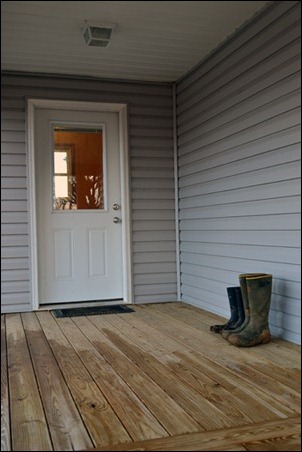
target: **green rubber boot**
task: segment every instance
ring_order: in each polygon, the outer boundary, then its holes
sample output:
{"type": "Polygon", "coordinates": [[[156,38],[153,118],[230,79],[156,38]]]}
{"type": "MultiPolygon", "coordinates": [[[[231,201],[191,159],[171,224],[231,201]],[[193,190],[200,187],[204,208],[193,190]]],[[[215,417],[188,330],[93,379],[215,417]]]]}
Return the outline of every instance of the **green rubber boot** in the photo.
{"type": "Polygon", "coordinates": [[[241,332],[232,334],[228,337],[228,341],[233,345],[241,347],[248,347],[260,344],[264,344],[269,342],[271,337],[268,321],[271,297],[272,285],[272,275],[266,275],[262,276],[247,276],[246,281],[250,318],[248,324],[241,332]]]}
{"type": "Polygon", "coordinates": [[[263,276],[266,274],[262,273],[251,273],[247,274],[241,274],[238,276],[241,289],[242,300],[244,309],[244,319],[239,326],[238,324],[236,329],[224,329],[222,333],[222,337],[227,340],[229,336],[234,333],[238,333],[242,331],[247,325],[248,324],[250,319],[250,315],[248,299],[246,280],[247,276],[263,276]]]}

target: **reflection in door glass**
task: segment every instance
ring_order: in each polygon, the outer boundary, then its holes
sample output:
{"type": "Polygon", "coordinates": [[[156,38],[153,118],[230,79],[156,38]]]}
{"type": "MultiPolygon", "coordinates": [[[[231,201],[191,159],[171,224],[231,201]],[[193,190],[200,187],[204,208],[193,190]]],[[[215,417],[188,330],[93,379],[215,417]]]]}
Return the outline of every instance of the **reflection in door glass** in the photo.
{"type": "Polygon", "coordinates": [[[53,206],[54,210],[104,209],[104,179],[103,156],[103,134],[101,129],[88,129],[65,127],[54,127],[54,171],[53,178],[54,184],[53,188],[54,198],[53,206]]]}

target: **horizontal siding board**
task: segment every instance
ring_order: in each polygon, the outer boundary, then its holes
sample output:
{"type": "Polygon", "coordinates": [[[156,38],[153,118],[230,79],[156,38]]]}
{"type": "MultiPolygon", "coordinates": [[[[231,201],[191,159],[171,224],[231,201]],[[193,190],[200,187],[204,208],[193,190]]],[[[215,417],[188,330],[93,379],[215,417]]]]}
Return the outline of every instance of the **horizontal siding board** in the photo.
{"type": "Polygon", "coordinates": [[[22,270],[29,271],[29,258],[11,258],[9,259],[1,259],[1,269],[4,270],[10,270],[15,271],[22,270]]]}
{"type": "Polygon", "coordinates": [[[179,143],[180,145],[198,136],[201,129],[204,133],[218,128],[232,121],[241,119],[245,115],[253,111],[260,112],[267,108],[271,102],[274,102],[276,98],[281,99],[291,96],[300,95],[300,90],[299,92],[301,72],[297,71],[296,73],[277,83],[272,87],[270,86],[256,94],[247,98],[236,104],[233,98],[231,105],[227,109],[227,103],[223,105],[224,110],[220,111],[216,106],[206,111],[197,111],[195,121],[189,121],[190,126],[185,131],[184,128],[178,127],[179,133],[179,143]]]}
{"type": "Polygon", "coordinates": [[[13,189],[27,189],[27,180],[25,176],[19,177],[5,177],[2,173],[1,182],[1,186],[2,188],[13,189]]]}
{"type": "Polygon", "coordinates": [[[187,185],[194,184],[194,173],[198,173],[199,181],[201,178],[203,182],[214,180],[240,174],[259,170],[265,168],[275,167],[293,162],[300,162],[301,148],[300,143],[295,143],[295,144],[262,154],[260,159],[256,156],[249,157],[214,167],[215,168],[204,169],[202,164],[195,164],[194,167],[185,167],[186,171],[180,172],[180,176],[182,176],[182,185],[187,185]]]}
{"type": "Polygon", "coordinates": [[[30,285],[28,281],[22,281],[18,280],[20,281],[15,281],[1,282],[1,292],[2,294],[6,294],[13,293],[11,294],[20,293],[29,292],[30,288],[30,285]]]}
{"type": "Polygon", "coordinates": [[[226,204],[237,202],[243,202],[260,200],[286,197],[291,196],[301,195],[301,186],[299,178],[294,179],[258,185],[252,187],[234,189],[222,191],[218,193],[211,193],[198,196],[188,196],[181,198],[179,204],[180,208],[202,207],[226,204]]]}
{"type": "Polygon", "coordinates": [[[28,246],[29,244],[29,239],[28,235],[21,235],[23,234],[14,235],[11,233],[8,235],[4,235],[2,230],[1,241],[1,245],[5,247],[6,246],[28,246]]]}
{"type": "Polygon", "coordinates": [[[154,241],[144,242],[140,242],[134,241],[133,244],[133,250],[135,253],[156,252],[173,252],[175,255],[175,240],[171,241],[165,240],[167,241],[160,241],[156,242],[154,241]]]}
{"type": "Polygon", "coordinates": [[[24,143],[25,141],[25,132],[23,131],[2,131],[1,134],[1,142],[7,142],[24,143]]]}
{"type": "Polygon", "coordinates": [[[262,123],[257,124],[253,127],[240,131],[235,135],[226,137],[222,140],[218,140],[213,143],[208,140],[196,147],[196,143],[180,150],[180,156],[188,154],[195,151],[202,152],[203,157],[210,155],[213,150],[217,152],[224,152],[231,148],[238,147],[281,131],[292,127],[301,125],[300,118],[301,108],[296,108],[274,117],[262,123]]]}
{"type": "Polygon", "coordinates": [[[162,284],[160,283],[155,286],[154,284],[149,285],[151,286],[146,285],[142,286],[138,286],[136,292],[137,296],[143,296],[143,297],[152,295],[152,296],[156,297],[159,292],[161,295],[168,294],[170,298],[172,296],[171,295],[176,293],[177,289],[175,284],[162,284]]]}
{"type": "Polygon", "coordinates": [[[155,263],[159,262],[164,263],[170,263],[168,262],[174,263],[175,261],[176,255],[175,257],[175,252],[171,252],[159,251],[160,252],[155,252],[135,253],[135,255],[133,259],[134,264],[143,263],[155,263]]]}
{"type": "Polygon", "coordinates": [[[3,154],[1,158],[2,161],[2,165],[16,166],[14,165],[21,166],[19,165],[25,166],[26,164],[26,156],[23,154],[3,154]]]}
{"type": "Polygon", "coordinates": [[[28,246],[12,246],[8,247],[3,247],[2,250],[2,258],[28,258],[29,256],[29,250],[28,246]]]}
{"type": "Polygon", "coordinates": [[[25,165],[24,166],[18,165],[11,165],[9,166],[3,166],[2,171],[2,177],[7,178],[26,178],[27,174],[27,169],[25,165]]]}
{"type": "MultiPolygon", "coordinates": [[[[269,128],[273,119],[281,119],[284,115],[289,116],[289,113],[300,115],[300,110],[301,100],[299,95],[295,92],[293,93],[285,99],[278,99],[274,104],[272,103],[260,111],[254,111],[239,120],[235,120],[225,125],[225,127],[221,127],[212,131],[204,133],[187,143],[185,147],[186,153],[191,152],[203,146],[207,146],[215,142],[227,139],[236,141],[239,137],[236,135],[250,134],[252,129],[254,130],[256,125],[259,129],[265,128],[269,131],[264,134],[272,133],[269,128]]],[[[182,150],[181,144],[179,149],[182,150]]],[[[288,124],[291,126],[295,124],[288,124]]]]}
{"type": "MultiPolygon", "coordinates": [[[[5,110],[4,107],[1,111],[1,119],[4,120],[24,120],[24,122],[26,118],[25,111],[13,110],[5,110]]],[[[25,128],[24,129],[25,131],[25,128]]]]}
{"type": "Polygon", "coordinates": [[[143,243],[150,242],[161,241],[165,242],[173,240],[175,240],[175,231],[143,231],[139,232],[135,232],[133,235],[133,242],[145,242],[143,243]]]}
{"type": "Polygon", "coordinates": [[[301,214],[290,214],[284,215],[274,214],[276,215],[254,216],[245,216],[237,217],[206,219],[189,219],[180,221],[180,227],[181,231],[225,231],[229,230],[240,231],[252,230],[263,231],[286,230],[301,230],[301,214]]]}
{"type": "Polygon", "coordinates": [[[28,222],[28,212],[2,212],[1,216],[2,218],[1,219],[3,224],[13,224],[22,223],[24,224],[28,222]]]}
{"type": "Polygon", "coordinates": [[[160,262],[154,263],[143,263],[135,264],[133,265],[134,271],[134,281],[136,275],[147,274],[152,274],[160,272],[164,274],[167,273],[171,273],[176,272],[176,264],[175,262],[171,262],[167,263],[159,261],[160,262]]]}
{"type": "Polygon", "coordinates": [[[185,242],[215,244],[219,243],[224,244],[240,244],[264,246],[287,247],[293,247],[291,248],[301,247],[301,238],[300,231],[288,231],[285,230],[281,231],[241,231],[239,235],[237,231],[226,231],[220,234],[215,231],[208,231],[204,232],[198,231],[189,231],[181,232],[180,239],[185,242]]]}
{"type": "Polygon", "coordinates": [[[203,90],[197,94],[192,105],[180,114],[177,122],[180,135],[199,125],[207,119],[220,115],[229,109],[244,108],[245,102],[255,102],[262,92],[266,96],[270,96],[269,89],[272,85],[273,90],[278,86],[282,85],[285,90],[292,89],[291,86],[287,86],[290,80],[295,81],[299,74],[301,69],[300,58],[300,41],[298,38],[295,43],[284,47],[274,54],[271,59],[265,60],[255,66],[252,70],[242,74],[234,80],[230,81],[227,85],[227,92],[224,86],[206,96],[203,90]]]}
{"type": "Polygon", "coordinates": [[[27,270],[2,270],[1,273],[1,281],[5,282],[12,281],[25,281],[29,282],[30,276],[29,271],[27,270]]]}
{"type": "Polygon", "coordinates": [[[150,274],[142,275],[136,275],[135,280],[137,286],[142,285],[149,284],[174,283],[175,285],[175,274],[173,273],[163,273],[165,274],[159,273],[156,274],[154,273],[150,274]]]}
{"type": "Polygon", "coordinates": [[[132,226],[132,231],[134,232],[155,231],[175,231],[175,221],[168,221],[162,220],[164,221],[138,221],[134,222],[132,226]]]}
{"type": "Polygon", "coordinates": [[[138,190],[132,190],[131,195],[132,200],[174,200],[174,190],[171,190],[173,189],[163,191],[159,189],[155,189],[146,191],[138,190]]]}
{"type": "Polygon", "coordinates": [[[153,200],[148,199],[144,200],[134,200],[132,204],[133,204],[133,209],[140,210],[140,209],[144,209],[157,210],[157,209],[162,210],[172,210],[174,213],[174,203],[170,200],[153,200]]]}
{"type": "Polygon", "coordinates": [[[6,201],[11,200],[9,201],[16,200],[27,200],[27,190],[25,189],[20,189],[14,188],[16,189],[1,189],[1,199],[6,201]]]}
{"type": "Polygon", "coordinates": [[[169,211],[160,210],[156,211],[144,210],[137,211],[139,210],[134,210],[132,213],[132,219],[134,222],[144,220],[157,221],[174,220],[175,216],[175,215],[174,211],[169,210],[169,211]]]}
{"type": "Polygon", "coordinates": [[[1,146],[2,150],[2,154],[0,155],[11,154],[26,154],[26,150],[25,143],[2,143],[1,146]]]}
{"type": "Polygon", "coordinates": [[[15,119],[2,119],[1,124],[1,130],[4,131],[21,131],[25,132],[25,120],[15,119]]]}
{"type": "Polygon", "coordinates": [[[262,260],[262,255],[258,255],[258,259],[250,259],[247,254],[243,259],[238,257],[217,255],[209,255],[181,252],[181,262],[200,266],[201,265],[206,266],[215,270],[218,269],[227,269],[239,273],[254,273],[256,272],[273,274],[274,277],[285,280],[289,285],[292,281],[297,282],[301,282],[300,264],[295,264],[289,263],[285,265],[282,263],[262,260]]]}
{"type": "Polygon", "coordinates": [[[184,175],[197,165],[202,164],[201,170],[204,170],[240,160],[246,158],[251,158],[254,156],[263,155],[268,152],[275,151],[286,148],[291,145],[300,144],[301,140],[301,124],[288,128],[250,142],[243,145],[233,147],[221,152],[213,152],[208,155],[207,151],[203,152],[202,154],[197,152],[186,155],[179,159],[180,167],[179,175],[184,175]]]}
{"type": "Polygon", "coordinates": [[[285,214],[299,213],[301,206],[301,196],[294,196],[292,197],[283,199],[281,198],[268,200],[252,201],[241,203],[236,203],[225,205],[199,208],[182,209],[180,212],[180,219],[190,219],[213,218],[222,218],[236,216],[253,216],[262,215],[285,214]]]}
{"type": "Polygon", "coordinates": [[[202,254],[206,257],[208,255],[212,256],[235,257],[242,259],[255,260],[260,260],[264,262],[272,262],[288,264],[295,264],[299,265],[301,261],[301,254],[300,249],[288,247],[279,247],[255,245],[250,245],[217,243],[213,244],[193,242],[182,242],[180,249],[183,252],[197,254],[202,254]]]}
{"type": "Polygon", "coordinates": [[[18,224],[1,224],[1,234],[8,237],[12,235],[12,236],[23,235],[27,235],[28,233],[28,224],[24,223],[25,224],[20,223],[18,224]]]}
{"type": "Polygon", "coordinates": [[[2,268],[5,278],[3,305],[6,312],[26,311],[31,309],[31,298],[29,282],[31,267],[28,244],[29,240],[29,227],[27,165],[28,158],[25,141],[26,98],[34,98],[84,101],[128,103],[129,141],[131,192],[131,212],[133,236],[132,260],[139,263],[133,265],[133,276],[134,302],[149,300],[151,296],[154,301],[176,298],[176,291],[174,185],[174,169],[172,115],[172,87],[167,84],[135,83],[72,79],[26,75],[5,75],[2,79],[2,140],[2,221],[4,225],[2,232],[2,268]],[[152,279],[152,275],[159,272],[163,275],[167,274],[168,281],[158,278],[152,279]],[[138,273],[140,278],[137,284],[135,279],[138,273]]]}
{"type": "Polygon", "coordinates": [[[198,175],[191,176],[191,180],[180,180],[180,196],[183,197],[203,195],[228,190],[234,190],[242,188],[258,186],[279,181],[293,180],[294,185],[296,180],[296,179],[300,177],[301,171],[301,164],[299,160],[285,164],[256,170],[239,174],[236,174],[215,180],[203,181],[203,174],[198,181],[198,175]]]}

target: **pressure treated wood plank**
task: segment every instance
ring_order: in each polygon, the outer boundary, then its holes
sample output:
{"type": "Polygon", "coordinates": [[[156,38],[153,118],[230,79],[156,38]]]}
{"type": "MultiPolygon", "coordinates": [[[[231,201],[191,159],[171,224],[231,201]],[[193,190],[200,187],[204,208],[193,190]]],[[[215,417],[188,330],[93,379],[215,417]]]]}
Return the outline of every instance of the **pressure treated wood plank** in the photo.
{"type": "Polygon", "coordinates": [[[19,451],[30,451],[34,450],[45,451],[53,450],[38,388],[32,365],[20,316],[15,314],[6,315],[7,339],[8,371],[10,391],[11,430],[12,440],[12,450],[19,451]]]}
{"type": "Polygon", "coordinates": [[[81,448],[93,447],[93,443],[90,438],[84,425],[71,395],[39,323],[34,313],[26,313],[21,315],[29,349],[38,383],[53,444],[54,450],[77,450],[81,448]]]}
{"type": "MultiPolygon", "coordinates": [[[[297,374],[297,371],[301,370],[301,348],[300,346],[273,336],[269,344],[265,344],[265,346],[253,347],[246,349],[249,354],[269,360],[275,364],[292,371],[297,374]]],[[[209,327],[214,324],[222,324],[226,322],[226,319],[185,303],[179,302],[175,303],[168,303],[171,310],[162,304],[159,307],[168,315],[177,309],[181,315],[181,320],[193,327],[209,332],[209,327]]]]}
{"type": "MultiPolygon", "coordinates": [[[[255,444],[255,441],[265,444],[268,440],[273,448],[266,450],[274,450],[274,446],[280,438],[286,439],[289,438],[295,441],[299,445],[301,416],[283,420],[273,421],[241,427],[234,427],[215,431],[194,433],[170,438],[165,438],[139,442],[130,445],[126,444],[120,444],[105,450],[110,451],[133,451],[137,450],[146,451],[212,451],[216,450],[220,451],[241,450],[245,450],[245,444],[255,444]]],[[[94,451],[104,451],[104,448],[98,448],[94,451]]],[[[292,449],[283,449],[287,451],[292,449]]]]}
{"type": "Polygon", "coordinates": [[[261,441],[253,441],[244,443],[245,449],[249,451],[259,451],[263,452],[268,451],[280,451],[284,452],[295,451],[301,451],[301,439],[297,435],[292,436],[285,436],[282,438],[269,438],[265,440],[261,441]]]}
{"type": "MultiPolygon", "coordinates": [[[[106,447],[112,444],[123,441],[124,443],[131,440],[125,429],[105,397],[96,384],[71,345],[66,338],[50,313],[46,312],[38,312],[37,316],[39,320],[54,355],[59,365],[69,389],[85,423],[85,425],[92,438],[94,443],[106,447]]],[[[80,333],[75,326],[75,334],[80,333]]]]}
{"type": "MultiPolygon", "coordinates": [[[[256,384],[269,394],[274,396],[277,399],[282,399],[282,403],[286,404],[297,413],[300,413],[301,399],[300,387],[293,389],[275,379],[267,374],[268,372],[264,375],[256,370],[255,362],[257,363],[257,358],[250,352],[251,348],[242,348],[236,347],[233,354],[234,346],[230,345],[227,341],[222,339],[220,335],[215,334],[211,335],[204,331],[194,328],[190,325],[183,323],[182,318],[179,321],[178,315],[174,315],[173,307],[169,311],[169,313],[163,312],[165,308],[163,307],[160,313],[162,318],[171,319],[175,329],[181,329],[185,335],[193,338],[194,348],[203,353],[209,353],[217,359],[228,368],[234,366],[239,374],[246,379],[248,377],[253,379],[253,383],[256,384]],[[200,343],[207,346],[200,349],[200,343]],[[217,349],[221,350],[222,353],[218,354],[217,349]]],[[[150,311],[154,312],[152,305],[150,311]]],[[[192,319],[192,324],[194,327],[194,319],[192,319]]],[[[268,346],[271,344],[266,344],[263,346],[268,346]]]]}
{"type": "Polygon", "coordinates": [[[164,365],[159,361],[132,343],[116,334],[114,328],[106,327],[101,330],[110,340],[115,345],[133,361],[160,386],[202,426],[206,430],[211,429],[220,428],[232,425],[234,421],[229,417],[223,413],[214,405],[203,397],[195,390],[184,383],[164,365]]]}
{"type": "Polygon", "coordinates": [[[109,362],[112,367],[143,402],[171,435],[180,434],[176,432],[185,433],[202,430],[202,427],[182,408],[170,397],[146,374],[134,363],[117,348],[111,342],[95,325],[97,325],[97,319],[102,316],[91,316],[89,319],[80,317],[74,319],[77,325],[99,352],[109,362]]]}
{"type": "MultiPolygon", "coordinates": [[[[271,343],[262,346],[247,348],[241,348],[238,352],[242,358],[244,357],[253,363],[253,368],[265,374],[274,378],[288,386],[294,390],[300,392],[301,390],[301,371],[297,368],[293,368],[287,369],[282,366],[276,364],[275,360],[265,358],[259,352],[259,350],[266,349],[273,349],[274,351],[273,355],[276,359],[276,356],[280,355],[280,350],[276,351],[275,346],[271,343]]],[[[179,303],[181,306],[176,303],[171,303],[168,310],[166,306],[161,306],[161,312],[186,324],[199,330],[204,331],[212,337],[214,333],[210,333],[208,329],[204,330],[200,325],[200,318],[204,319],[205,316],[201,315],[194,310],[183,307],[184,303],[179,303]]],[[[294,344],[290,344],[296,347],[290,348],[287,347],[282,351],[293,358],[299,355],[299,347],[294,344]]],[[[282,348],[282,345],[287,343],[284,340],[279,348],[282,348]]],[[[216,336],[219,338],[222,336],[218,335],[216,336]]]]}
{"type": "Polygon", "coordinates": [[[300,412],[300,393],[299,395],[274,380],[269,384],[269,379],[264,379],[262,374],[255,372],[252,366],[243,365],[241,356],[244,352],[239,349],[232,346],[224,341],[221,344],[221,338],[211,337],[204,333],[188,326],[177,320],[153,309],[147,310],[143,307],[138,307],[147,314],[144,319],[152,325],[188,347],[190,357],[194,359],[201,354],[220,366],[222,371],[229,370],[235,377],[239,377],[241,384],[249,384],[253,387],[261,391],[265,400],[280,413],[281,410],[286,416],[293,415],[300,412]]]}
{"type": "Polygon", "coordinates": [[[8,385],[7,362],[6,339],[5,316],[1,314],[1,451],[11,451],[10,425],[9,400],[8,385]]]}
{"type": "MultiPolygon", "coordinates": [[[[127,384],[120,377],[111,366],[89,341],[82,331],[75,326],[86,324],[90,330],[94,328],[89,321],[85,322],[88,319],[81,317],[75,317],[74,322],[70,319],[57,319],[64,333],[71,343],[87,368],[100,388],[105,394],[111,405],[121,420],[133,440],[148,439],[168,436],[167,432],[161,425],[149,410],[131,390],[127,384]]],[[[94,330],[93,336],[95,340],[96,333],[94,330]]],[[[134,368],[131,372],[135,372],[134,368]]]]}
{"type": "MultiPolygon", "coordinates": [[[[239,354],[243,357],[242,351],[249,360],[249,362],[253,362],[253,369],[258,370],[263,373],[278,380],[296,391],[301,392],[301,355],[300,357],[301,347],[295,344],[291,344],[276,338],[272,338],[271,342],[262,346],[246,348],[240,348],[239,354]]],[[[177,303],[173,303],[168,311],[165,305],[161,307],[162,311],[169,316],[185,323],[186,324],[212,335],[216,333],[209,333],[209,329],[204,330],[200,325],[199,318],[205,318],[191,309],[179,307],[177,303]]]]}
{"type": "MultiPolygon", "coordinates": [[[[269,404],[264,404],[262,394],[253,388],[247,387],[242,388],[237,382],[232,373],[222,372],[221,367],[205,358],[201,357],[198,363],[191,361],[187,356],[188,349],[181,343],[164,334],[139,318],[137,313],[130,316],[112,316],[111,324],[122,330],[126,335],[130,337],[167,365],[173,372],[177,374],[186,381],[207,398],[209,398],[221,406],[225,404],[232,410],[230,414],[236,423],[236,415],[241,425],[245,423],[271,420],[276,418],[276,410],[272,409],[269,404]],[[259,403],[262,409],[259,412],[259,403]]],[[[281,412],[280,417],[285,417],[281,412]]]]}

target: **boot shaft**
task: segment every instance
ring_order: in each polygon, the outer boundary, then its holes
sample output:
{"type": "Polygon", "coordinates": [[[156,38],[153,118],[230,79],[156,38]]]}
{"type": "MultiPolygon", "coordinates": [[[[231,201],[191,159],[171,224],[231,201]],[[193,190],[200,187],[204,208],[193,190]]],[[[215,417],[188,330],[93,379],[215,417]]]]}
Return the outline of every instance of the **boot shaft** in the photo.
{"type": "Polygon", "coordinates": [[[247,276],[246,280],[248,299],[250,314],[251,318],[256,319],[264,324],[268,324],[268,318],[270,307],[272,287],[272,275],[267,274],[262,276],[247,276]]]}

